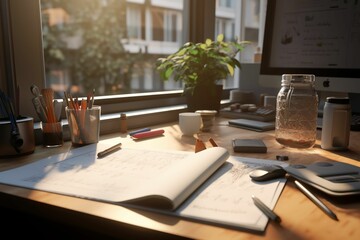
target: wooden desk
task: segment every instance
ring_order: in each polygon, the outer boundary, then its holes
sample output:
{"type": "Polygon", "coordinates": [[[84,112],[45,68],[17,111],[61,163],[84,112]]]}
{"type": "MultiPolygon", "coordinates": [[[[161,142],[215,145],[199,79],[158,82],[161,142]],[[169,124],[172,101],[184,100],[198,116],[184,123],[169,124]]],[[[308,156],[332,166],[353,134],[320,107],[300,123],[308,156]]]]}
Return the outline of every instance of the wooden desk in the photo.
{"type": "MultiPolygon", "coordinates": [[[[331,198],[320,192],[312,189],[317,196],[337,214],[339,221],[335,221],[326,215],[304,195],[296,187],[290,179],[286,185],[274,210],[282,219],[281,226],[270,221],[264,234],[254,233],[195,222],[145,211],[133,210],[115,205],[38,191],[4,185],[0,185],[0,206],[31,214],[29,218],[31,222],[33,215],[55,224],[54,232],[65,226],[93,237],[98,235],[102,237],[154,239],[164,238],[173,239],[177,237],[201,239],[360,239],[360,198],[357,196],[337,198],[331,198]],[[58,228],[56,224],[62,224],[58,228]]],[[[311,163],[315,161],[322,161],[335,160],[360,166],[360,132],[351,132],[349,151],[341,152],[329,152],[321,149],[319,139],[313,148],[304,150],[284,148],[274,140],[274,131],[260,133],[227,126],[227,119],[217,118],[216,124],[210,133],[201,133],[197,136],[204,141],[208,147],[212,146],[207,140],[211,137],[221,146],[226,148],[235,155],[266,159],[276,159],[276,155],[288,155],[291,163],[311,163]],[[243,138],[259,138],[263,139],[268,148],[268,153],[248,154],[237,154],[232,151],[231,140],[236,137],[243,138]]],[[[161,126],[153,126],[153,129],[162,127],[165,131],[165,136],[136,142],[124,134],[115,134],[102,136],[102,140],[113,144],[121,141],[123,146],[136,147],[147,149],[172,149],[190,151],[194,151],[195,138],[182,135],[176,122],[161,126]]],[[[68,151],[71,147],[71,143],[67,142],[60,148],[46,149],[39,145],[33,154],[13,159],[0,159],[0,171],[42,159],[49,155],[68,151]]]]}

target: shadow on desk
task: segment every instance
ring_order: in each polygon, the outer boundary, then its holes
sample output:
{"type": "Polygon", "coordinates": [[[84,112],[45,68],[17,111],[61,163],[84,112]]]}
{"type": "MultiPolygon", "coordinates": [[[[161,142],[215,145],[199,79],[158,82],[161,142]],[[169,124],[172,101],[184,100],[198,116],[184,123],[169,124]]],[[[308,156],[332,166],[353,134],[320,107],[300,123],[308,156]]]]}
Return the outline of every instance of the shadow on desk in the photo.
{"type": "MultiPolygon", "coordinates": [[[[356,161],[360,162],[360,155],[358,151],[356,152],[352,150],[353,146],[350,146],[350,148],[346,150],[337,151],[325,150],[323,150],[333,154],[343,157],[349,158],[356,161]]],[[[313,148],[316,149],[316,148],[321,149],[321,146],[319,144],[315,144],[313,148]]]]}
{"type": "Polygon", "coordinates": [[[185,239],[177,236],[171,236],[167,234],[134,227],[128,225],[125,227],[115,221],[110,228],[108,224],[104,225],[100,223],[96,223],[86,229],[79,226],[75,226],[68,224],[60,223],[54,220],[47,219],[47,218],[7,208],[0,207],[0,212],[3,219],[1,227],[1,234],[5,235],[9,233],[12,239],[21,239],[31,237],[36,237],[36,239],[52,239],[56,240],[71,239],[102,239],[100,240],[124,239],[185,239]],[[101,229],[100,231],[92,230],[90,229],[101,229]],[[105,234],[106,231],[110,234],[105,234]]]}

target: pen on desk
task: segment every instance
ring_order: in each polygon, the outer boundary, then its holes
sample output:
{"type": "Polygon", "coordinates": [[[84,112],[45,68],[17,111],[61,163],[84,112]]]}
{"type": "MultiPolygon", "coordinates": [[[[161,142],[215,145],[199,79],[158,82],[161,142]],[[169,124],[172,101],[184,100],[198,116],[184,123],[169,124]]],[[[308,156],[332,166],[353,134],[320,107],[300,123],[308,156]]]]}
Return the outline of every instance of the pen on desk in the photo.
{"type": "Polygon", "coordinates": [[[268,207],[259,199],[253,195],[252,194],[252,198],[253,200],[255,205],[268,217],[272,220],[279,223],[281,222],[281,218],[276,214],[268,207]]]}
{"type": "Polygon", "coordinates": [[[159,130],[154,130],[150,131],[137,133],[133,135],[132,134],[132,138],[137,139],[141,139],[153,137],[159,136],[163,134],[164,132],[164,130],[162,129],[157,129],[159,130]]]}
{"type": "Polygon", "coordinates": [[[138,133],[150,131],[152,129],[148,128],[144,128],[142,129],[141,129],[129,132],[129,135],[132,136],[138,133]]]}
{"type": "Polygon", "coordinates": [[[323,211],[330,217],[335,220],[339,220],[338,219],[334,212],[333,212],[322,202],[299,182],[300,181],[295,180],[295,183],[296,185],[300,190],[302,192],[314,203],[323,211]]]}
{"type": "Polygon", "coordinates": [[[103,151],[98,153],[97,156],[98,158],[102,158],[121,149],[121,145],[123,144],[119,143],[103,151]]]}

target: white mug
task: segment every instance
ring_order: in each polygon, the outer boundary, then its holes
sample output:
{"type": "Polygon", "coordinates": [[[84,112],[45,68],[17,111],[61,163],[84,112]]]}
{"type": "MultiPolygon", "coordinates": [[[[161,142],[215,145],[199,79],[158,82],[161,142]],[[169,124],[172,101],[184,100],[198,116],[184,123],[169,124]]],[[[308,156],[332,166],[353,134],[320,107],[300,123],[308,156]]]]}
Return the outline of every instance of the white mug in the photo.
{"type": "Polygon", "coordinates": [[[199,132],[202,124],[201,116],[199,113],[191,112],[184,112],[179,114],[179,125],[180,129],[184,135],[192,136],[194,134],[199,132]]]}

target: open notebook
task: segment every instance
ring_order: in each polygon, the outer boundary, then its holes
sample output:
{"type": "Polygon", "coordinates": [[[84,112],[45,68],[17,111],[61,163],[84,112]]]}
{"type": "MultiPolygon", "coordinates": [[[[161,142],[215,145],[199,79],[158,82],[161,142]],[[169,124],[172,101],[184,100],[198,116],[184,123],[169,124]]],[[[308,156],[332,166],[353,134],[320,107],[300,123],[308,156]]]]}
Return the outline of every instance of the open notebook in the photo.
{"type": "Polygon", "coordinates": [[[261,231],[265,229],[268,219],[252,202],[251,195],[255,195],[267,204],[270,208],[274,207],[285,183],[285,179],[276,180],[260,183],[252,182],[248,174],[253,169],[262,165],[271,164],[284,164],[277,161],[234,157],[229,155],[226,149],[219,147],[209,148],[197,153],[181,151],[164,151],[123,148],[119,151],[100,159],[96,157],[97,153],[108,147],[99,143],[79,148],[10,170],[0,172],[0,183],[40,190],[127,206],[136,206],[188,218],[235,227],[261,231]]]}

